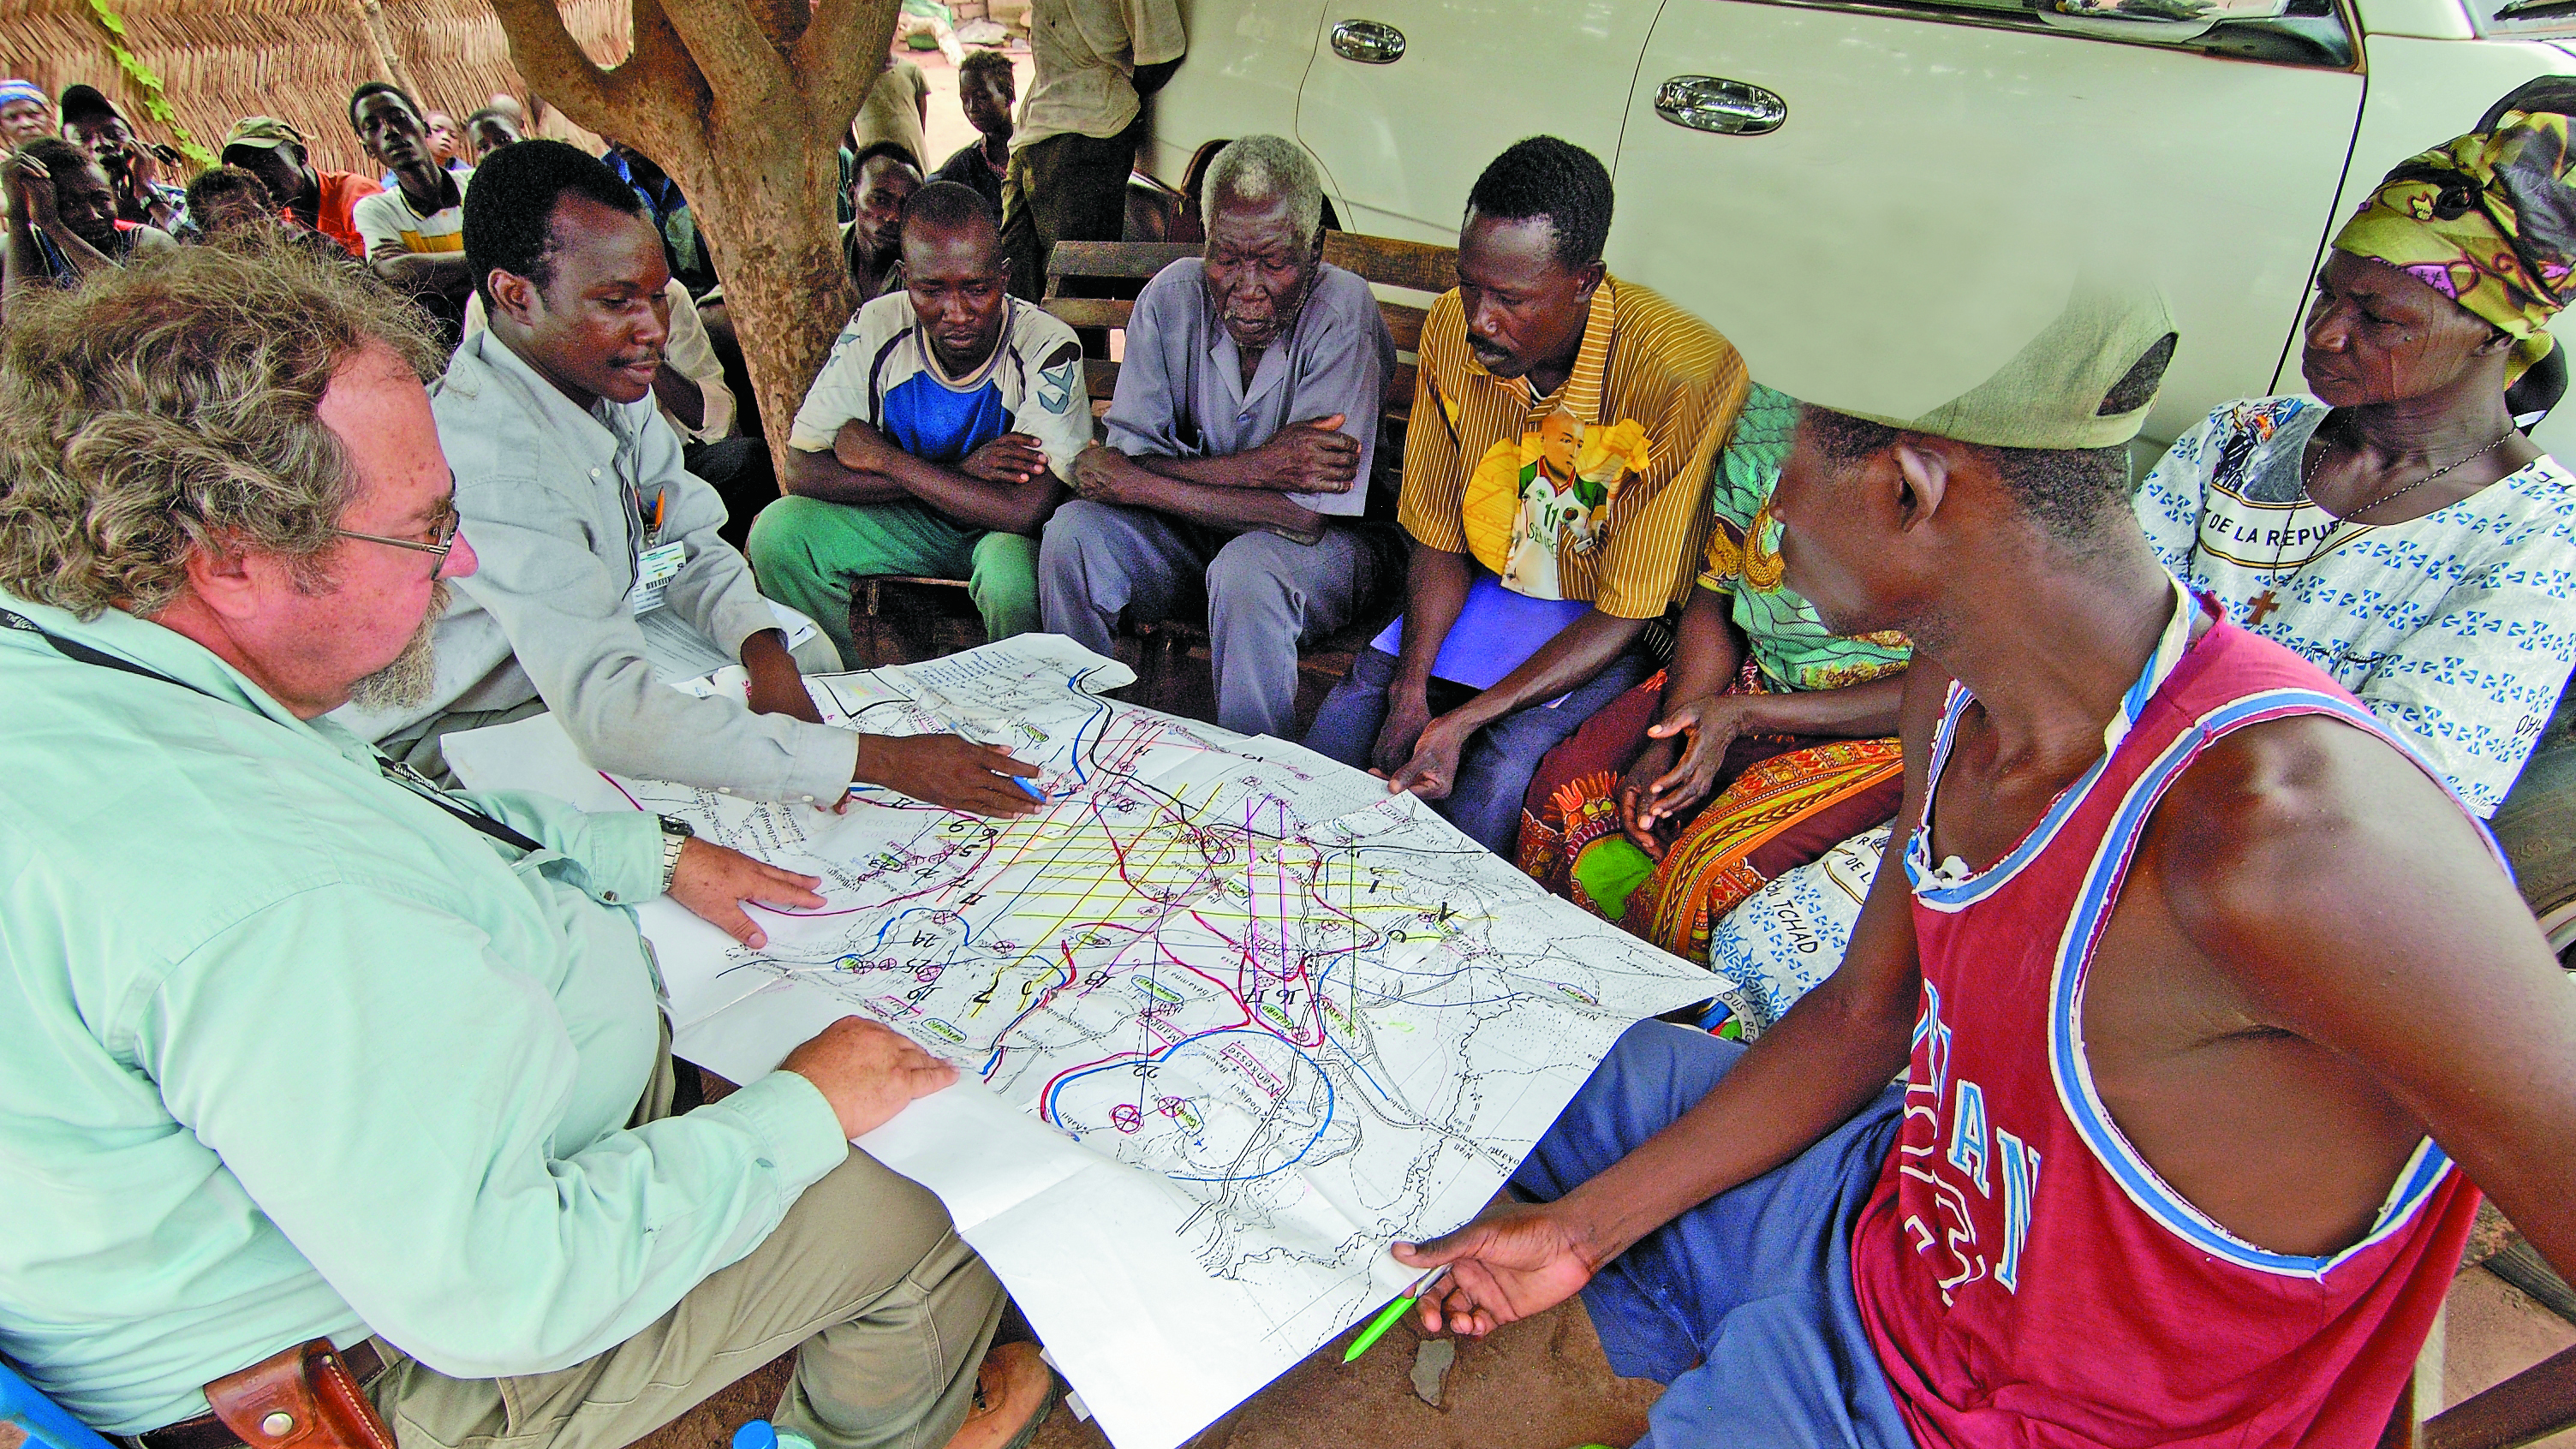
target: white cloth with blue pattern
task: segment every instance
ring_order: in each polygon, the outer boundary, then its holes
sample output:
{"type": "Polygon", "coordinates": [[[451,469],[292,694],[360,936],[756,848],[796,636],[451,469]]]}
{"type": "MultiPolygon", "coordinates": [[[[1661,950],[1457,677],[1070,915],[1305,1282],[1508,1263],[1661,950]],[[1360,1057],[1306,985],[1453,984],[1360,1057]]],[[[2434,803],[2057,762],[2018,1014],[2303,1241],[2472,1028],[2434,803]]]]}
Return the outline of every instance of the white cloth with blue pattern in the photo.
{"type": "Polygon", "coordinates": [[[2457,502],[2411,522],[2378,527],[2340,521],[2307,499],[2300,475],[2302,452],[2329,409],[2311,396],[2282,396],[2229,402],[2175,442],[2135,496],[2136,512],[2159,559],[2195,591],[2215,596],[2232,622],[2295,651],[2359,697],[2383,725],[2421,753],[2482,819],[2501,804],[2551,715],[2576,657],[2576,476],[2547,456],[2457,502]]]}

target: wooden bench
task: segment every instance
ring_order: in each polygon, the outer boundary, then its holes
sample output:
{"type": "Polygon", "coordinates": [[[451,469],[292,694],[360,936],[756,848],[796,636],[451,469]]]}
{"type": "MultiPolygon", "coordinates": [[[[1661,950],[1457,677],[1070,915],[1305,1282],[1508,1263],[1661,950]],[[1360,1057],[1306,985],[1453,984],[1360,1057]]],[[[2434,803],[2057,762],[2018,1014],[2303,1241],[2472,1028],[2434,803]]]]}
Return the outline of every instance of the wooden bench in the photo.
{"type": "Polygon", "coordinates": [[[2576,1348],[2567,1349],[2420,1422],[2415,1415],[2417,1385],[2409,1384],[2380,1442],[2380,1449],[2517,1449],[2576,1426],[2576,1348]]]}

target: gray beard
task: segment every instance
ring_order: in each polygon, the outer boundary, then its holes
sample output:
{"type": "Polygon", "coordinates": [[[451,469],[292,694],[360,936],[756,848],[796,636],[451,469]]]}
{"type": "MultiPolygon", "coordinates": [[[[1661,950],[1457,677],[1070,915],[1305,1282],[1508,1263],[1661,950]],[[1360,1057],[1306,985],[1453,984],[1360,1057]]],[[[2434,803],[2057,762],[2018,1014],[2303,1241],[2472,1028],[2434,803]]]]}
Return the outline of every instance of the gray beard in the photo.
{"type": "Polygon", "coordinates": [[[453,589],[443,578],[435,583],[429,607],[417,631],[393,662],[356,682],[350,692],[350,703],[363,711],[378,712],[413,708],[428,702],[436,682],[435,638],[437,627],[447,609],[453,589]]]}

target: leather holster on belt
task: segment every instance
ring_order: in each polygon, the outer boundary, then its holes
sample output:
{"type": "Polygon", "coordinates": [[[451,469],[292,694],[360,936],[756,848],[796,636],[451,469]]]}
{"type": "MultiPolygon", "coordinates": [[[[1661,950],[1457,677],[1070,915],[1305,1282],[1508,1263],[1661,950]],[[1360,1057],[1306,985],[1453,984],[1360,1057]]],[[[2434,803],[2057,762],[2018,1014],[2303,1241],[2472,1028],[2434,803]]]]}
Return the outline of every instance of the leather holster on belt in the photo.
{"type": "Polygon", "coordinates": [[[250,1449],[395,1449],[393,1437],[328,1339],[315,1339],[204,1386],[214,1415],[250,1449]]]}

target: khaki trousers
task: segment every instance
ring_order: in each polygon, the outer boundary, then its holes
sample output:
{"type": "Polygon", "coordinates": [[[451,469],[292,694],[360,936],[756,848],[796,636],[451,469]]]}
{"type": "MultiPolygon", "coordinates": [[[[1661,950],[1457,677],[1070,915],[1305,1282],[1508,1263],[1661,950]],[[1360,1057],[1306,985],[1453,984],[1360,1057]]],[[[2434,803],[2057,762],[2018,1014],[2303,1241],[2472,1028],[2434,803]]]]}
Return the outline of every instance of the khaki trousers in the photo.
{"type": "MultiPolygon", "coordinates": [[[[853,1148],[843,1164],[804,1192],[773,1233],[746,1258],[706,1279],[652,1326],[605,1354],[556,1372],[480,1380],[447,1379],[381,1338],[374,1340],[388,1367],[366,1388],[403,1449],[622,1449],[801,1343],[797,1370],[771,1421],[828,1449],[937,1449],[955,1435],[972,1404],[978,1367],[1003,1313],[1004,1291],[989,1269],[952,1231],[946,1210],[932,1194],[853,1148]]],[[[658,1068],[635,1117],[638,1123],[669,1115],[674,1089],[666,1023],[658,1068]]]]}

